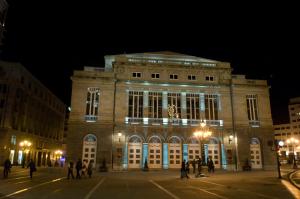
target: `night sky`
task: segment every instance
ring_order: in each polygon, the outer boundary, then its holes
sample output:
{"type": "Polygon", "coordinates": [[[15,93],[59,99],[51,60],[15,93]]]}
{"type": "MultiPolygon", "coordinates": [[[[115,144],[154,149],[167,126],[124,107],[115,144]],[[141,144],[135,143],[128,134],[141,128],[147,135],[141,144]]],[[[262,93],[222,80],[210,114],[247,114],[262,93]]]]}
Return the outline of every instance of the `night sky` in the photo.
{"type": "Polygon", "coordinates": [[[245,74],[247,78],[260,79],[267,79],[270,87],[272,113],[274,123],[288,122],[288,101],[290,97],[300,96],[298,67],[299,47],[299,18],[293,8],[282,5],[274,6],[256,6],[250,7],[243,6],[238,9],[231,9],[211,7],[200,7],[196,4],[187,6],[181,5],[142,5],[135,7],[120,5],[94,5],[90,3],[67,3],[20,1],[8,1],[10,5],[7,18],[5,44],[2,48],[2,59],[8,60],[19,61],[38,79],[66,104],[70,106],[71,84],[70,77],[74,69],[82,69],[84,65],[103,66],[105,62],[103,56],[109,54],[138,53],[165,50],[222,61],[230,62],[233,69],[233,74],[245,74]]]}

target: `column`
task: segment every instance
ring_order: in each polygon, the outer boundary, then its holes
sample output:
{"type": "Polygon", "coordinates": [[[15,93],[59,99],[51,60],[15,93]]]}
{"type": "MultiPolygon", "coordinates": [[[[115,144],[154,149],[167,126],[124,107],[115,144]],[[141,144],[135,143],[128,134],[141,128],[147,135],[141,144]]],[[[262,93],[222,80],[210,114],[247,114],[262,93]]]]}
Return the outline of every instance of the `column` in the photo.
{"type": "Polygon", "coordinates": [[[143,94],[143,117],[148,119],[148,113],[149,99],[149,93],[148,91],[144,91],[143,94]]]}
{"type": "Polygon", "coordinates": [[[186,162],[188,161],[188,144],[183,144],[183,159],[187,161],[186,162]]]}
{"type": "Polygon", "coordinates": [[[162,114],[163,120],[163,124],[166,125],[168,124],[168,94],[165,90],[162,94],[162,102],[163,100],[162,104],[163,108],[162,106],[162,114]]]}
{"type": "Polygon", "coordinates": [[[205,118],[205,97],[204,93],[200,93],[200,118],[203,119],[205,118]]]}
{"type": "Polygon", "coordinates": [[[128,169],[128,144],[126,141],[125,144],[123,147],[124,147],[123,150],[123,169],[128,169]]]}
{"type": "Polygon", "coordinates": [[[224,144],[221,144],[221,159],[222,167],[223,169],[227,169],[227,161],[226,152],[224,144]]]}
{"type": "Polygon", "coordinates": [[[169,162],[168,155],[168,151],[169,153],[168,148],[168,143],[163,143],[163,169],[168,169],[169,162]]]}
{"type": "Polygon", "coordinates": [[[183,92],[181,94],[181,115],[182,123],[183,125],[187,125],[187,121],[186,117],[187,119],[186,112],[186,94],[187,93],[183,92]]]}
{"type": "Polygon", "coordinates": [[[142,168],[144,168],[145,162],[146,158],[148,163],[149,164],[148,160],[149,162],[148,157],[148,143],[143,143],[143,147],[142,162],[142,168]]]}

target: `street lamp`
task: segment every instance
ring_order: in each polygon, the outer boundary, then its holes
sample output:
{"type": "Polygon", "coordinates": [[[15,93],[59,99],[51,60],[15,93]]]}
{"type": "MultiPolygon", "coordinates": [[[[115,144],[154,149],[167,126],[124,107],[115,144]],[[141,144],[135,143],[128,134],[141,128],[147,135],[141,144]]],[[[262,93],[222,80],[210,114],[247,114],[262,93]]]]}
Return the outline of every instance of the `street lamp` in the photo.
{"type": "Polygon", "coordinates": [[[210,132],[209,130],[206,126],[205,122],[203,121],[200,122],[200,128],[201,126],[200,130],[195,131],[194,134],[195,137],[198,138],[201,145],[201,155],[202,161],[205,161],[204,158],[203,148],[204,146],[203,140],[208,137],[210,137],[212,134],[211,130],[210,132]]]}
{"type": "Polygon", "coordinates": [[[298,144],[299,142],[299,140],[292,137],[292,138],[286,140],[287,144],[291,144],[292,145],[293,157],[293,168],[296,169],[297,167],[295,156],[295,144],[298,144]]]}
{"type": "Polygon", "coordinates": [[[25,153],[26,155],[23,156],[23,154],[22,155],[22,168],[26,167],[25,166],[25,164],[26,156],[29,152],[30,151],[30,147],[32,144],[32,143],[26,140],[25,140],[21,142],[20,141],[19,145],[22,149],[23,153],[25,153]]]}
{"type": "Polygon", "coordinates": [[[230,145],[233,140],[234,136],[233,135],[229,135],[229,138],[228,141],[230,145]]]}

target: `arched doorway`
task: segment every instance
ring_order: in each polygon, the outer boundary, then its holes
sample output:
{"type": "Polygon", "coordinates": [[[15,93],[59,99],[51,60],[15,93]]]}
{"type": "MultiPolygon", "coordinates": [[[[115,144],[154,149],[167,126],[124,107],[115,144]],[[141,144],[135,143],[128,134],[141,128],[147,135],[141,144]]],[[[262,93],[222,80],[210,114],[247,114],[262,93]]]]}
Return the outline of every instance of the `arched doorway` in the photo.
{"type": "Polygon", "coordinates": [[[149,139],[149,155],[148,159],[149,164],[149,168],[161,168],[162,164],[162,155],[161,151],[162,147],[160,138],[158,136],[154,136],[149,139]]]}
{"type": "Polygon", "coordinates": [[[261,153],[260,143],[258,139],[256,138],[252,138],[251,140],[250,147],[250,151],[251,167],[254,169],[260,169],[262,168],[261,153]]]}
{"type": "Polygon", "coordinates": [[[220,168],[221,164],[220,163],[220,148],[219,143],[217,138],[211,138],[209,139],[208,150],[208,157],[211,158],[214,163],[215,168],[220,168]]]}
{"type": "Polygon", "coordinates": [[[169,168],[181,168],[182,152],[181,145],[181,141],[179,137],[174,136],[169,139],[169,168]]]}
{"type": "Polygon", "coordinates": [[[91,134],[87,134],[83,139],[83,149],[82,158],[83,162],[85,159],[88,163],[91,162],[93,163],[93,167],[97,166],[95,165],[96,161],[97,143],[97,137],[95,135],[91,134]]]}
{"type": "Polygon", "coordinates": [[[138,136],[133,136],[129,138],[128,145],[128,168],[139,168],[141,167],[142,153],[142,139],[138,136]]]}

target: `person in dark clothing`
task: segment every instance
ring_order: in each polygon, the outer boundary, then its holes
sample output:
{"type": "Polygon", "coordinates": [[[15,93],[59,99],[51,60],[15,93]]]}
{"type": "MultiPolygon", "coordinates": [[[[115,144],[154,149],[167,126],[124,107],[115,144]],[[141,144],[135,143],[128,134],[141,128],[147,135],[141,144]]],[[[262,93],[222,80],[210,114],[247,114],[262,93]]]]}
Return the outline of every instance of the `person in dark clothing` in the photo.
{"type": "Polygon", "coordinates": [[[202,167],[202,160],[200,157],[197,162],[198,170],[198,174],[195,176],[197,177],[201,175],[202,167]]]}
{"type": "Polygon", "coordinates": [[[190,164],[188,160],[186,163],[186,171],[188,175],[190,171],[189,165],[190,167],[190,164]]]}
{"type": "Polygon", "coordinates": [[[185,160],[183,160],[181,166],[181,179],[185,177],[188,179],[189,179],[189,176],[187,175],[186,166],[185,160]]]}
{"type": "Polygon", "coordinates": [[[36,171],[36,167],[34,162],[31,158],[30,161],[27,167],[28,168],[29,166],[30,172],[30,177],[31,179],[33,175],[33,171],[34,173],[36,171]]]}
{"type": "Polygon", "coordinates": [[[70,177],[71,174],[72,178],[73,179],[74,179],[73,170],[74,165],[73,161],[70,161],[68,167],[68,174],[67,179],[71,178],[70,177]]]}
{"type": "Polygon", "coordinates": [[[208,171],[210,172],[214,172],[214,164],[212,159],[210,157],[208,160],[208,171]]]}
{"type": "Polygon", "coordinates": [[[194,159],[192,160],[193,174],[195,173],[196,165],[196,160],[194,159]]]}
{"type": "Polygon", "coordinates": [[[82,162],[80,158],[79,158],[76,164],[76,179],[81,179],[80,170],[81,172],[82,166],[82,162]]]}
{"type": "Polygon", "coordinates": [[[92,173],[93,163],[90,161],[88,165],[87,172],[89,176],[90,179],[92,175],[92,173]]]}
{"type": "Polygon", "coordinates": [[[9,159],[6,159],[4,163],[4,168],[3,172],[4,178],[7,178],[8,176],[9,171],[10,173],[11,163],[9,159]]]}

